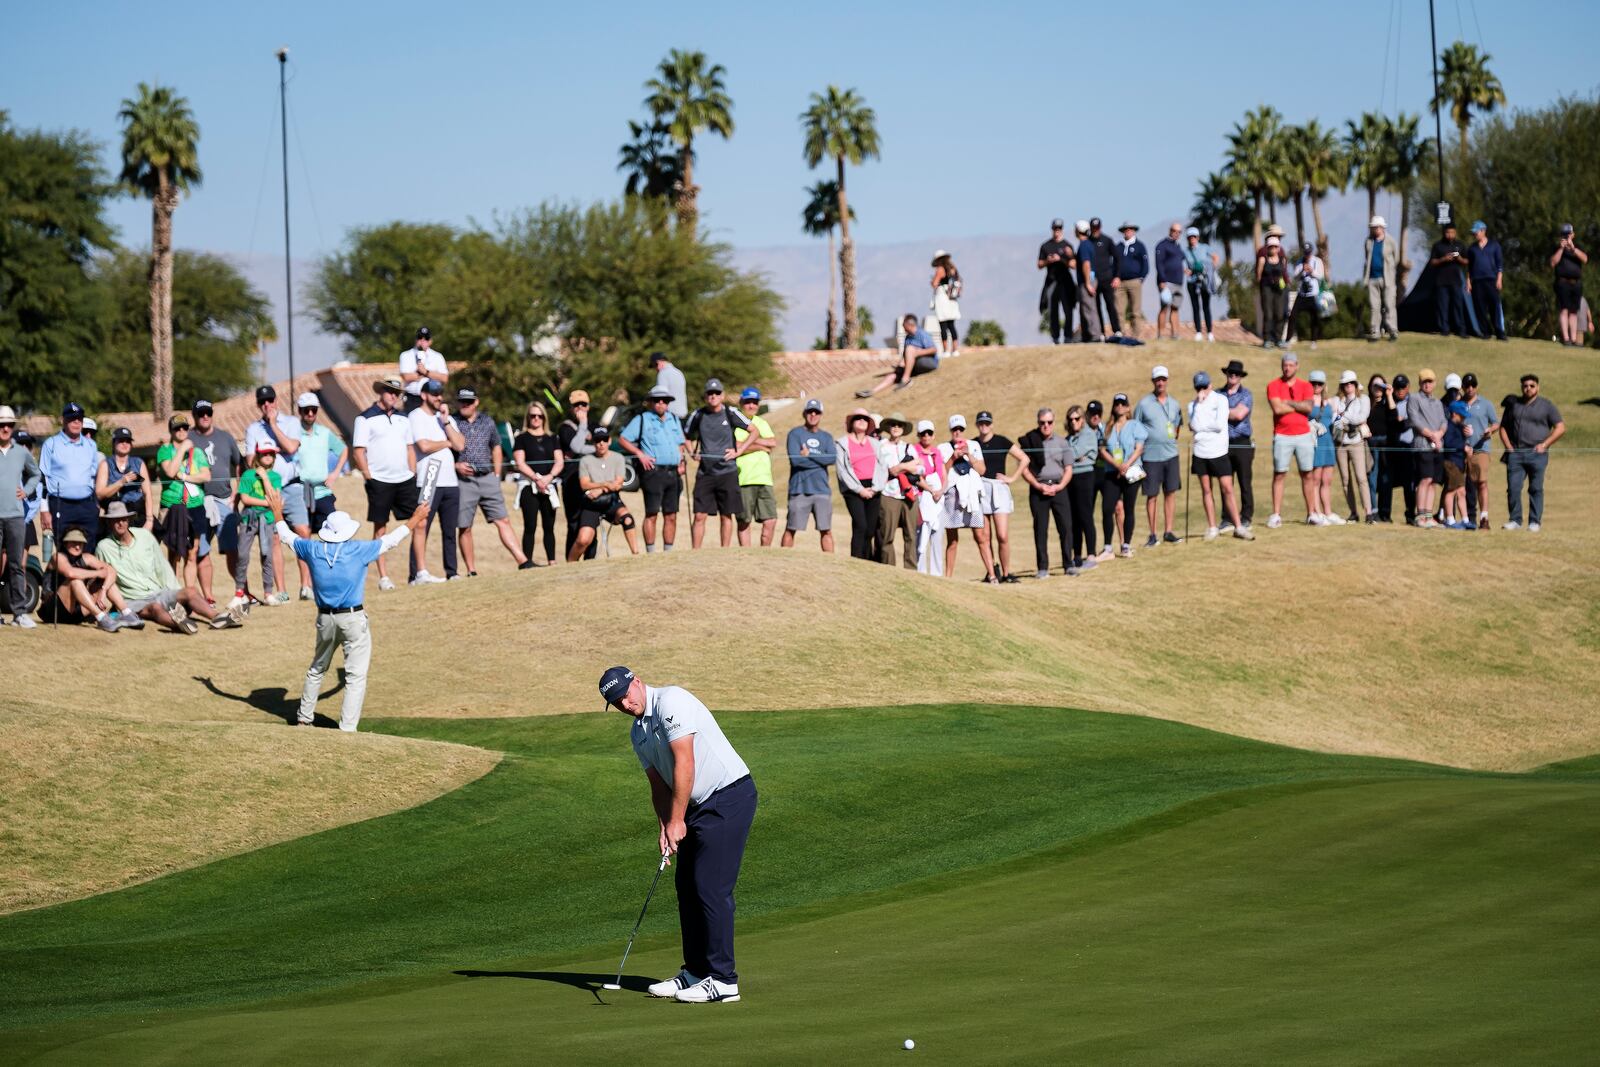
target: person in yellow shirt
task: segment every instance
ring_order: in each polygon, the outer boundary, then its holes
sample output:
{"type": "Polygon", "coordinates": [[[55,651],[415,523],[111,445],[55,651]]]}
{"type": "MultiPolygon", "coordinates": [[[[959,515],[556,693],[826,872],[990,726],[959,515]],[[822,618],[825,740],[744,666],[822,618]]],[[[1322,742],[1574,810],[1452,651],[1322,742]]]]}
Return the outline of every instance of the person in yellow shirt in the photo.
{"type": "Polygon", "coordinates": [[[735,428],[735,443],[743,450],[737,460],[742,509],[738,519],[739,545],[749,547],[752,542],[751,526],[757,523],[761,525],[760,543],[762,547],[771,547],[778,515],[770,454],[776,443],[774,432],[766,420],[757,414],[762,399],[758,388],[748,387],[741,392],[740,405],[758,440],[744,450],[744,443],[751,434],[750,430],[735,428]]]}

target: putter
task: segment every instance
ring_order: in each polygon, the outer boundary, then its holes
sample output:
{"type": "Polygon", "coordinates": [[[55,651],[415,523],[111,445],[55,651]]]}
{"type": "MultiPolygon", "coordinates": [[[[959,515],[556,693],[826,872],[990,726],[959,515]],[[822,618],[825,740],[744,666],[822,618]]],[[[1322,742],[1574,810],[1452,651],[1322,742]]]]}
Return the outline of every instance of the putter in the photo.
{"type": "Polygon", "coordinates": [[[625,964],[648,907],[649,902],[658,883],[660,875],[667,865],[671,854],[664,852],[651,883],[638,919],[632,933],[629,938],[614,982],[603,984],[602,988],[608,990],[621,990],[621,979],[625,964]]]}
{"type": "MultiPolygon", "coordinates": [[[[1190,534],[1189,524],[1190,520],[1190,488],[1195,476],[1191,473],[1189,478],[1185,479],[1184,525],[1185,529],[1184,539],[1187,544],[1190,534]]],[[[1192,445],[1190,446],[1191,464],[1193,459],[1192,445]]]]}

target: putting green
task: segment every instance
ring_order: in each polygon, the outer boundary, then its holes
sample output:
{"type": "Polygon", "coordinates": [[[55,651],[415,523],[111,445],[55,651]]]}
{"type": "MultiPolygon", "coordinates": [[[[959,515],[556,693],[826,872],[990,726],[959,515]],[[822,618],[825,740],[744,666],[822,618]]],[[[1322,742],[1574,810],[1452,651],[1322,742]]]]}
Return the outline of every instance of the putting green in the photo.
{"type": "Polygon", "coordinates": [[[951,1062],[1045,1057],[1160,1061],[1582,1059],[1598,1024],[1600,783],[1590,762],[1529,776],[1484,775],[1282,749],[1154,720],[1051,710],[937,708],[729,716],[728,731],[754,768],[764,796],[741,893],[740,962],[747,1002],[698,1008],[648,1001],[636,988],[676,968],[669,890],[647,923],[623,993],[600,993],[649,877],[649,818],[615,720],[600,717],[404,724],[404,729],[514,753],[487,778],[422,808],[308,838],[103,897],[0,920],[1,1047],[46,1060],[279,1062],[339,1059],[455,1060],[516,1057],[806,1060],[891,1054],[910,1035],[920,1055],[951,1062]]]}

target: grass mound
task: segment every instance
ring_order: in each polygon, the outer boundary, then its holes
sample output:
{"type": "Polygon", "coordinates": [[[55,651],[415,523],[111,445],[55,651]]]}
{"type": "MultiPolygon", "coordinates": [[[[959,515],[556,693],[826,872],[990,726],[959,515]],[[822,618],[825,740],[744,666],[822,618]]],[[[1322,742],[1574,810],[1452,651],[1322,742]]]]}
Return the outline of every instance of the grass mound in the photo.
{"type": "MultiPolygon", "coordinates": [[[[1149,719],[1034,708],[900,707],[738,717],[728,730],[755,770],[762,801],[741,886],[741,966],[751,1000],[715,1014],[595,990],[631,923],[650,865],[650,815],[617,718],[389,722],[409,735],[480,744],[509,754],[489,776],[420,808],[262,850],[103,897],[0,919],[0,1039],[18,1055],[127,1060],[477,1059],[517,1047],[560,1058],[617,1059],[646,1039],[713,1055],[799,1060],[887,1053],[908,1035],[935,1059],[1279,1059],[1572,1057],[1592,1031],[1599,945],[1593,931],[1598,782],[1585,766],[1514,777],[1292,750],[1149,719]]],[[[630,990],[677,964],[668,893],[647,925],[626,981],[630,990]]]]}

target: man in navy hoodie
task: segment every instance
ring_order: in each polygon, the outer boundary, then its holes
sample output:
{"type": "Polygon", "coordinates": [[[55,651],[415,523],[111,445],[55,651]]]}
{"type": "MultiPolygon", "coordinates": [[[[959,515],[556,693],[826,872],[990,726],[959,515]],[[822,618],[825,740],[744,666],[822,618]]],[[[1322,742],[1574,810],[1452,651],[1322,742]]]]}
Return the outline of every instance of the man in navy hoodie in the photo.
{"type": "Polygon", "coordinates": [[[1168,235],[1159,242],[1155,249],[1155,269],[1160,296],[1157,318],[1157,338],[1161,338],[1163,323],[1169,324],[1171,338],[1176,339],[1179,325],[1179,315],[1186,283],[1185,274],[1185,254],[1181,243],[1182,229],[1179,223],[1174,222],[1169,228],[1168,235]]]}
{"type": "Polygon", "coordinates": [[[1120,229],[1123,239],[1118,251],[1117,285],[1119,310],[1126,323],[1129,334],[1137,337],[1142,321],[1142,285],[1150,270],[1150,258],[1148,250],[1142,241],[1137,238],[1138,225],[1125,221],[1120,229]]]}

